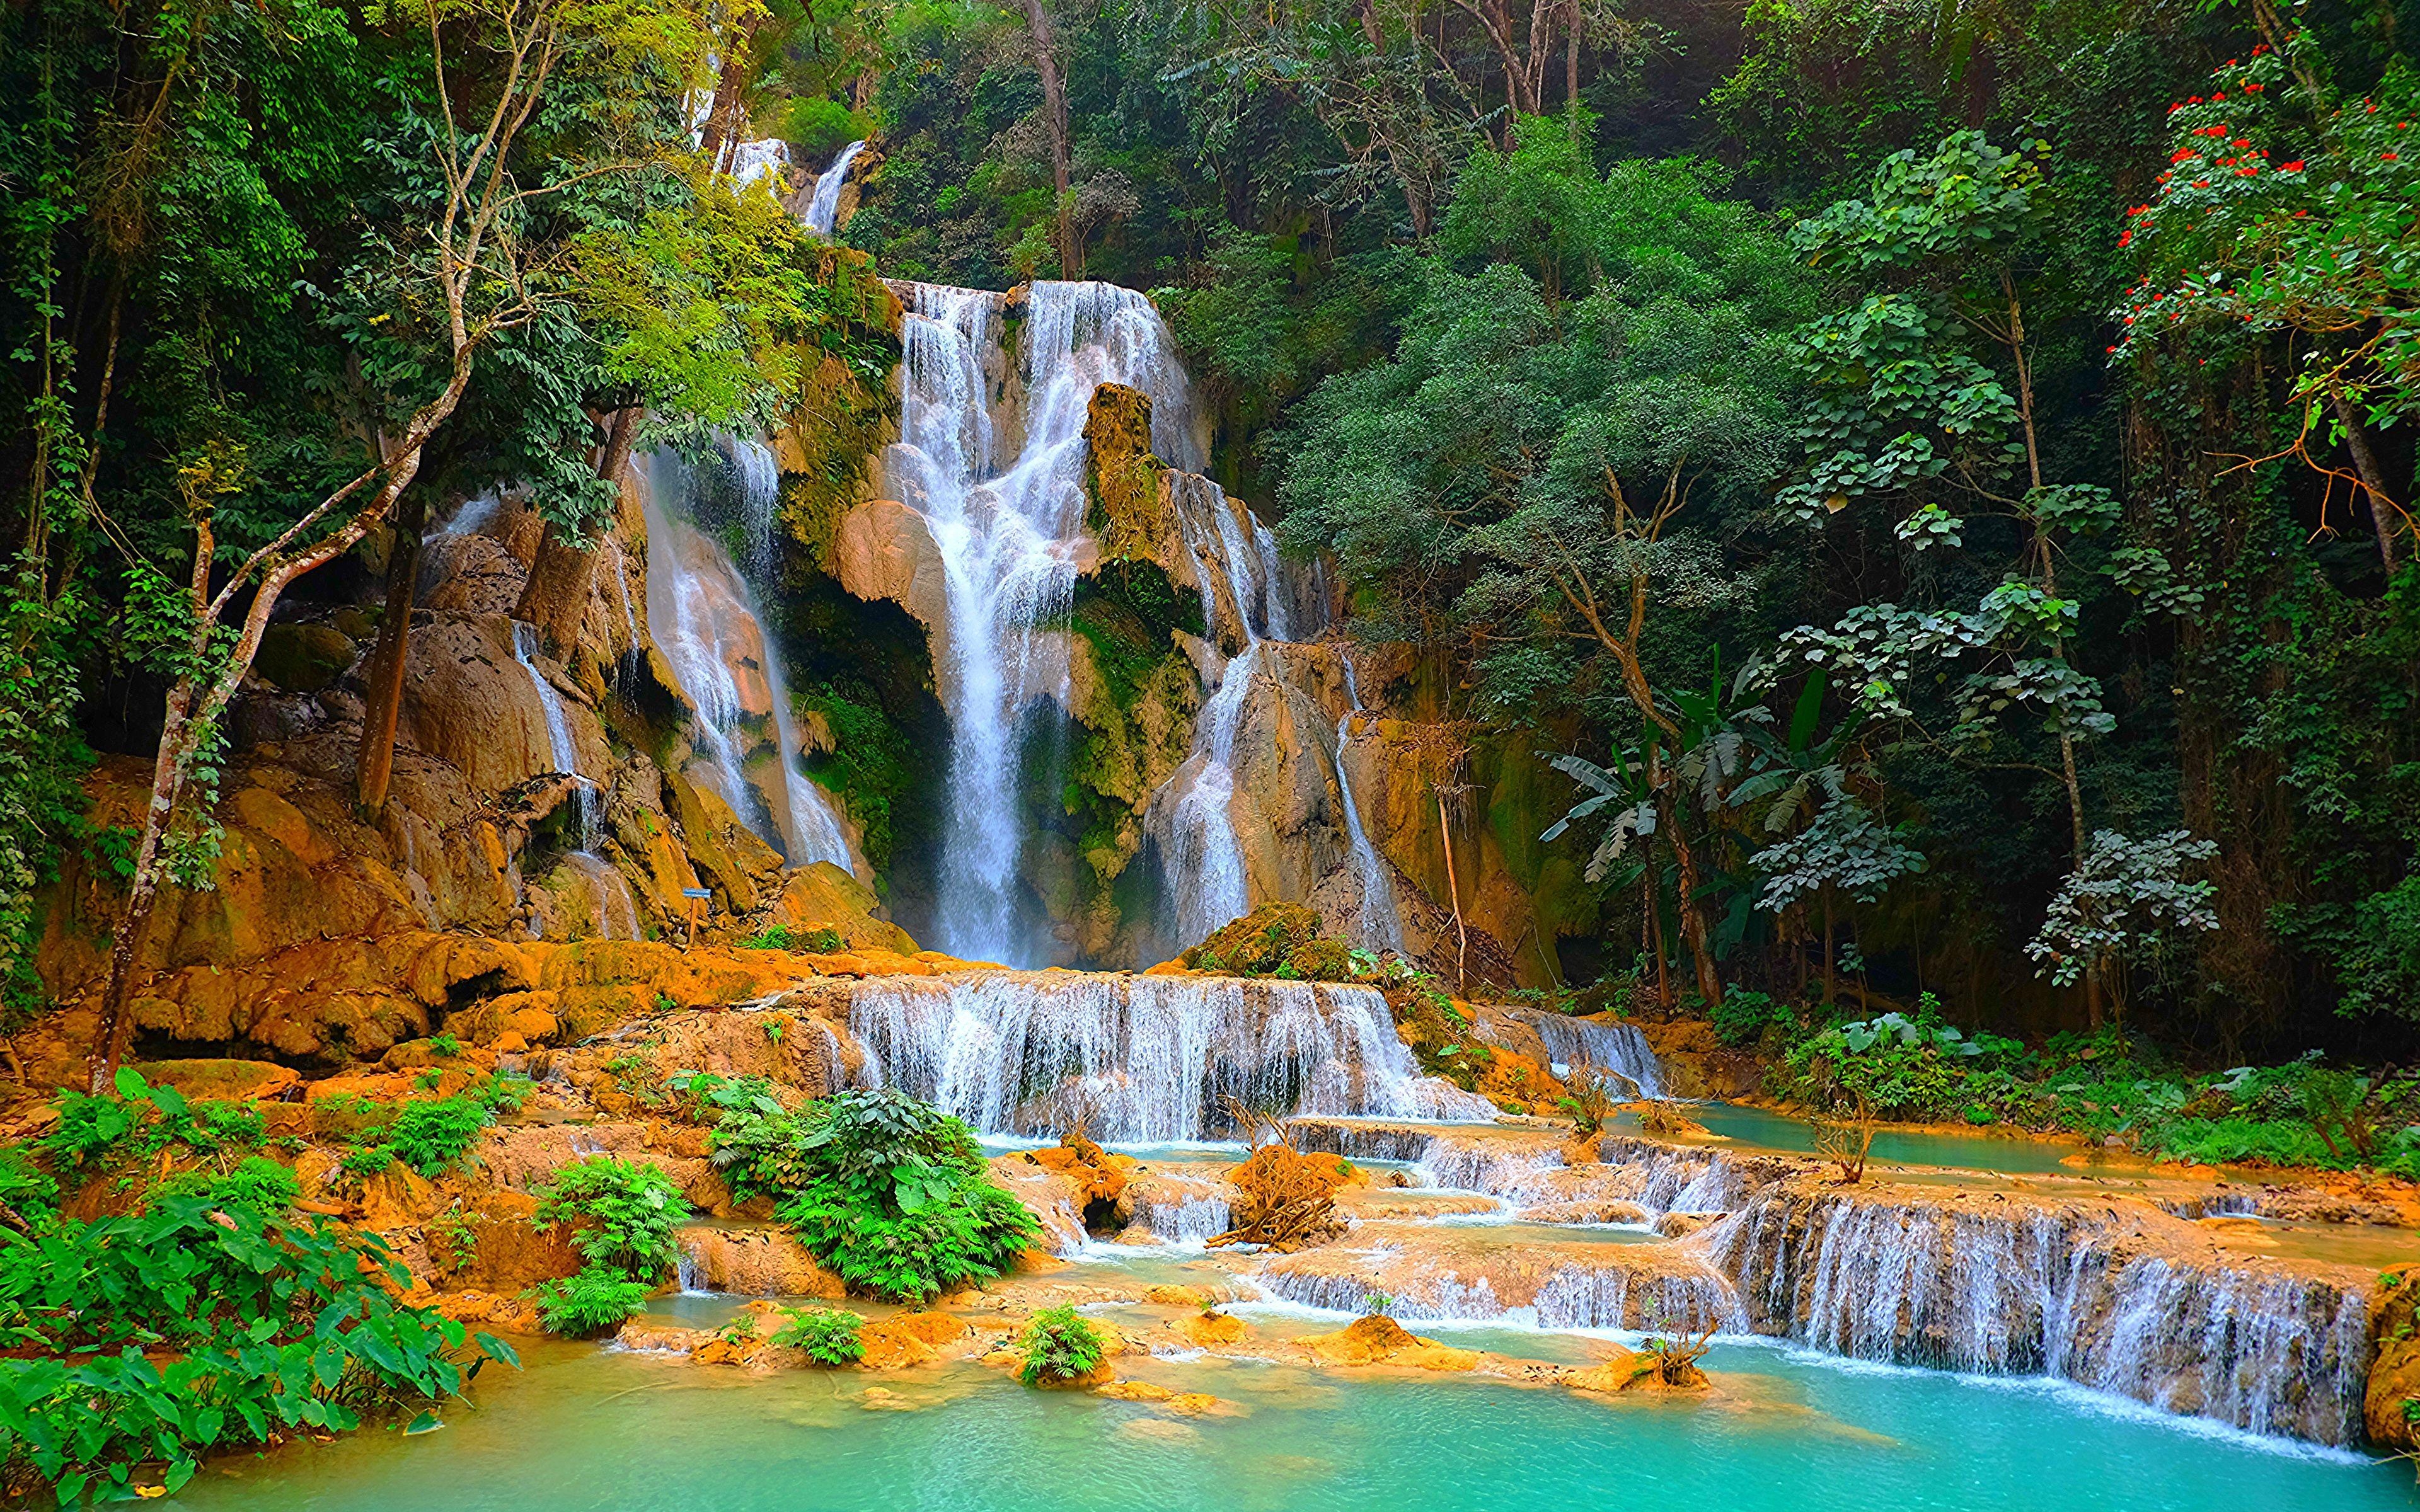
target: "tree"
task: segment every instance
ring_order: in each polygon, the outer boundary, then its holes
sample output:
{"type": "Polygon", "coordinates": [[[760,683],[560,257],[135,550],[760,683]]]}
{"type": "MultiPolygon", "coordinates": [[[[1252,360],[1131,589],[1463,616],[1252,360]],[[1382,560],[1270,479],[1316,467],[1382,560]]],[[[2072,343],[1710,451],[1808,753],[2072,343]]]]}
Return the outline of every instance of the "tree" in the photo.
{"type": "Polygon", "coordinates": [[[2042,929],[2025,949],[2042,975],[2063,986],[2097,978],[2111,1005],[2113,1021],[2122,1024],[2127,998],[2125,974],[2127,967],[2163,967],[2176,934],[2216,930],[2219,920],[2210,903],[2216,889],[2211,882],[2186,879],[2185,870],[2216,855],[2217,845],[2179,829],[2138,841],[2105,828],[2095,832],[2088,852],[2051,903],[2042,929]]]}
{"type": "Polygon", "coordinates": [[[168,678],[163,729],[90,1058],[92,1091],[106,1090],[127,1036],[134,957],[163,883],[201,884],[215,850],[215,832],[206,817],[187,819],[197,782],[205,817],[225,738],[219,720],[249,670],[276,603],[291,582],[349,549],[380,522],[418,471],[425,448],[463,397],[483,343],[531,317],[538,298],[524,248],[514,234],[531,204],[573,180],[620,164],[560,165],[529,185],[519,178],[516,147],[567,54],[595,53],[635,72],[648,63],[684,79],[704,51],[694,15],[675,3],[597,11],[565,0],[495,0],[441,5],[430,0],[424,17],[434,121],[415,122],[435,184],[414,202],[404,273],[393,285],[408,319],[427,317],[441,375],[434,393],[372,395],[363,468],[221,571],[216,518],[223,503],[254,485],[241,450],[207,444],[178,471],[178,510],[194,542],[187,581],[178,587],[147,564],[135,568],[136,595],[158,631],[168,678]],[[490,68],[466,72],[447,61],[450,46],[492,54],[490,68]]]}

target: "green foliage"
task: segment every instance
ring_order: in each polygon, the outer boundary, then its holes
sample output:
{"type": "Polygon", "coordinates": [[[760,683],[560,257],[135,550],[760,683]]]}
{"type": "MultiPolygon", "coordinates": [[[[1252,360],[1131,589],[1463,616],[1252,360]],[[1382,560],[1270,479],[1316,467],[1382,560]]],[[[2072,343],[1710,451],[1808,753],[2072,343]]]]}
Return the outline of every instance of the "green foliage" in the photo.
{"type": "Polygon", "coordinates": [[[837,101],[826,97],[795,98],[781,119],[781,136],[803,153],[815,157],[830,157],[850,142],[870,135],[870,127],[861,116],[837,101]]]}
{"type": "Polygon", "coordinates": [[[1739,1048],[1762,1039],[1769,1026],[1787,1029],[1796,1026],[1796,1012],[1789,1006],[1759,991],[1734,987],[1727,992],[1709,1016],[1717,1038],[1725,1044],[1739,1048]]]}
{"type": "Polygon", "coordinates": [[[0,1446],[13,1468],[56,1487],[60,1504],[129,1498],[136,1467],[164,1461],[170,1491],[190,1480],[203,1453],[302,1431],[348,1431],[368,1412],[454,1394],[489,1359],[519,1363],[508,1346],[481,1334],[466,1363],[462,1325],[396,1301],[386,1288],[410,1282],[375,1236],[341,1230],[318,1218],[298,1225],[212,1196],[169,1194],[133,1216],[43,1226],[30,1235],[0,1230],[0,1333],[20,1353],[0,1363],[0,1446]]]}
{"type": "Polygon", "coordinates": [[[1104,1343],[1098,1328],[1070,1305],[1062,1305],[1034,1312],[1017,1339],[1016,1346],[1026,1356],[1018,1376],[1028,1385],[1054,1384],[1077,1380],[1098,1368],[1104,1357],[1104,1343]]]}
{"type": "Polygon", "coordinates": [[[592,1263],[571,1277],[538,1285],[529,1294],[536,1303],[541,1324],[549,1333],[576,1337],[588,1337],[621,1324],[643,1310],[652,1288],[646,1283],[632,1280],[608,1266],[592,1263]]]}
{"type": "Polygon", "coordinates": [[[713,1159],[732,1175],[734,1190],[780,1194],[779,1216],[854,1288],[889,1300],[917,1301],[1004,1273],[1040,1231],[1027,1209],[987,1180],[981,1153],[964,1123],[900,1092],[847,1090],[821,1100],[797,1114],[784,1113],[768,1099],[725,1116],[713,1143],[713,1159]]]}
{"type": "Polygon", "coordinates": [[[225,1174],[202,1170],[180,1172],[161,1182],[155,1190],[154,1203],[172,1197],[195,1196],[215,1205],[240,1206],[271,1217],[282,1213],[300,1198],[300,1183],[291,1169],[263,1157],[246,1157],[225,1174]]]}
{"type": "Polygon", "coordinates": [[[812,1307],[789,1311],[784,1323],[770,1341],[778,1347],[799,1349],[818,1364],[835,1366],[856,1364],[864,1354],[860,1330],[864,1320],[861,1315],[847,1309],[812,1307]]]}
{"type": "Polygon", "coordinates": [[[674,1231],[688,1215],[690,1208],[678,1186],[658,1166],[598,1154],[563,1167],[540,1193],[538,1222],[572,1225],[571,1242],[589,1262],[588,1270],[614,1274],[651,1286],[679,1257],[674,1231]]]}
{"type": "Polygon", "coordinates": [[[132,1068],[118,1069],[114,1095],[94,1096],[64,1089],[57,1100],[58,1121],[39,1145],[52,1160],[74,1174],[123,1158],[150,1156],[174,1146],[198,1155],[257,1147],[266,1134],[266,1119],[256,1105],[191,1101],[171,1085],[149,1086],[132,1068]]]}
{"type": "Polygon", "coordinates": [[[414,1101],[405,1103],[386,1130],[386,1140],[396,1156],[424,1176],[433,1176],[456,1164],[476,1142],[479,1134],[493,1119],[489,1107],[469,1096],[414,1101]]]}

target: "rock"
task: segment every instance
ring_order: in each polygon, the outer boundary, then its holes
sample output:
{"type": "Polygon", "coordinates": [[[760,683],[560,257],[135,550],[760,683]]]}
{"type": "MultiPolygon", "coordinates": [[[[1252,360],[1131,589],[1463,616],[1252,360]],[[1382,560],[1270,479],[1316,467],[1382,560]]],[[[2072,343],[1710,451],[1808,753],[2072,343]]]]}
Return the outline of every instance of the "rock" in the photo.
{"type": "Polygon", "coordinates": [[[359,650],[354,640],[332,625],[272,624],[263,634],[252,669],[253,674],[287,693],[314,693],[334,684],[353,664],[359,650]]]}
{"type": "Polygon", "coordinates": [[[675,1238],[686,1259],[689,1283],[710,1291],[763,1297],[810,1297],[837,1301],[846,1296],[846,1287],[838,1274],[823,1267],[798,1239],[786,1230],[774,1228],[734,1228],[694,1224],[675,1230],[675,1238]]]}
{"type": "Polygon", "coordinates": [[[172,1086],[192,1101],[274,1102],[301,1084],[300,1074],[291,1068],[266,1061],[234,1059],[192,1059],[128,1063],[150,1086],[172,1086]]]}
{"type": "Polygon", "coordinates": [[[910,1412],[921,1411],[923,1404],[882,1386],[870,1386],[861,1394],[859,1403],[860,1408],[864,1411],[910,1412]]]}
{"type": "MultiPolygon", "coordinates": [[[[843,517],[835,532],[831,555],[833,575],[849,593],[861,600],[895,602],[923,625],[927,632],[937,681],[950,677],[950,622],[945,563],[922,514],[896,500],[876,499],[858,505],[843,517]]],[[[937,689],[946,705],[949,695],[945,687],[937,689]]],[[[898,477],[901,470],[893,465],[888,471],[898,477]]]]}
{"type": "Polygon", "coordinates": [[[874,890],[834,863],[820,862],[783,872],[780,890],[762,923],[782,925],[796,939],[816,930],[830,929],[851,949],[887,951],[902,957],[915,957],[918,947],[905,930],[875,916],[880,903],[874,890]]]}
{"type": "Polygon", "coordinates": [[[1129,1401],[1162,1402],[1172,1400],[1176,1394],[1165,1387],[1140,1381],[1119,1381],[1101,1385],[1094,1394],[1106,1398],[1129,1401]]]}
{"type": "Polygon", "coordinates": [[[1173,1285],[1154,1285],[1145,1289],[1142,1300],[1153,1304],[1198,1308],[1205,1307],[1212,1300],[1208,1294],[1196,1288],[1173,1285]]]}
{"type": "Polygon", "coordinates": [[[893,1369],[922,1364],[942,1357],[972,1333],[964,1320],[941,1312],[921,1312],[868,1320],[859,1333],[865,1350],[860,1364],[865,1369],[893,1369]]]}
{"type": "Polygon", "coordinates": [[[1169,1323],[1170,1329],[1192,1347],[1205,1349],[1234,1345],[1249,1336],[1249,1328],[1242,1319],[1220,1313],[1199,1313],[1175,1319],[1169,1323]]]}

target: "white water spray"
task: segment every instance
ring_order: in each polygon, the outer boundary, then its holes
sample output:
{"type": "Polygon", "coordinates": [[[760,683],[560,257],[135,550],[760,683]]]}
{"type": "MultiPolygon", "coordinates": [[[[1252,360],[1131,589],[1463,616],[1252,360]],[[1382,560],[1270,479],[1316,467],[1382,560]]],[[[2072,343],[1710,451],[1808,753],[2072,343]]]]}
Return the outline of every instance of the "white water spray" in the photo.
{"type": "Polygon", "coordinates": [[[839,197],[853,162],[868,144],[864,140],[849,143],[818,177],[804,218],[808,229],[828,238],[833,234],[837,216],[839,197]]]}

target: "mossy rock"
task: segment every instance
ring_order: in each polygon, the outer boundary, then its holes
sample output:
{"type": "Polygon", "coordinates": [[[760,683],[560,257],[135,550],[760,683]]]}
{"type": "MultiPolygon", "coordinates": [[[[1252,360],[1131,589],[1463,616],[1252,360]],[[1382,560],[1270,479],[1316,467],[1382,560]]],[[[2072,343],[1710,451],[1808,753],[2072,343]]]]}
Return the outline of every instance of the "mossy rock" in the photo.
{"type": "Polygon", "coordinates": [[[1102,383],[1091,398],[1083,435],[1087,444],[1088,523],[1099,540],[1104,556],[1111,560],[1152,557],[1166,532],[1159,477],[1167,469],[1151,452],[1151,397],[1124,384],[1102,383]]]}
{"type": "Polygon", "coordinates": [[[354,640],[331,625],[273,625],[264,633],[254,664],[253,671],[280,690],[290,693],[313,693],[334,685],[351,665],[359,650],[354,640]]]}
{"type": "Polygon", "coordinates": [[[1303,904],[1272,901],[1216,930],[1199,945],[1184,951],[1179,960],[1187,968],[1247,976],[1276,974],[1299,949],[1320,942],[1318,916],[1303,904]]]}

